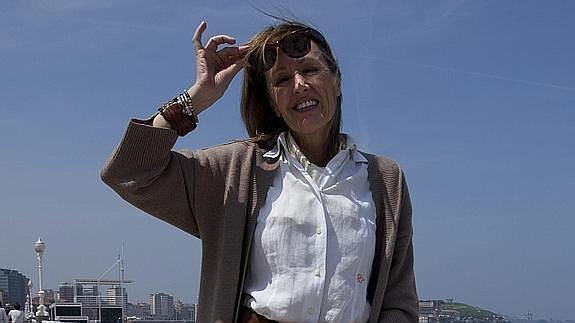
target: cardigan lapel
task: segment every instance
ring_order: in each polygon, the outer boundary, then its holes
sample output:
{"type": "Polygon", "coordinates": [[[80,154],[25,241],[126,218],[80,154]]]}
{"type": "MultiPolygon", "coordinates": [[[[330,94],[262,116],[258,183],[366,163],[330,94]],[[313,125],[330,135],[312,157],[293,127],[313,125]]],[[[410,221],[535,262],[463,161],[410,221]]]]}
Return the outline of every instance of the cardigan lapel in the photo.
{"type": "Polygon", "coordinates": [[[392,216],[392,212],[390,208],[389,197],[387,189],[385,184],[383,171],[384,167],[380,160],[377,156],[362,152],[368,161],[368,179],[374,202],[376,209],[376,242],[374,258],[369,282],[368,286],[367,297],[371,307],[369,322],[378,322],[387,283],[389,268],[391,264],[391,256],[387,255],[387,252],[391,246],[389,244],[394,242],[388,240],[393,229],[393,221],[389,221],[392,216]]]}
{"type": "Polygon", "coordinates": [[[250,184],[251,196],[246,209],[246,222],[245,226],[242,250],[241,278],[236,297],[236,305],[234,319],[235,322],[238,317],[238,312],[241,305],[241,299],[245,280],[247,273],[252,240],[257,222],[258,212],[265,201],[269,188],[273,181],[274,176],[279,165],[279,158],[273,159],[264,158],[261,149],[255,148],[253,157],[250,184]]]}

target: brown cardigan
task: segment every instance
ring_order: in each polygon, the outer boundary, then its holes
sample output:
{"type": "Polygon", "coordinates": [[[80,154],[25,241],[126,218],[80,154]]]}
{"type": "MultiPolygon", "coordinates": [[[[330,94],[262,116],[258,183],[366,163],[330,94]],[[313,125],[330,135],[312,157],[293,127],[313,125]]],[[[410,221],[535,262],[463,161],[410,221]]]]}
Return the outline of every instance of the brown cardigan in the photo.
{"type": "MultiPolygon", "coordinates": [[[[270,160],[263,157],[264,152],[255,144],[248,141],[239,141],[191,152],[171,152],[178,135],[172,130],[148,126],[137,120],[132,119],[121,142],[105,165],[101,173],[102,180],[127,201],[140,209],[181,229],[201,239],[202,243],[202,260],[198,318],[200,322],[236,322],[247,267],[249,251],[259,209],[263,203],[278,165],[278,159],[270,160]]],[[[418,306],[413,267],[411,208],[407,187],[402,171],[391,159],[363,153],[368,160],[368,178],[377,210],[375,255],[368,287],[368,300],[371,306],[369,322],[418,322],[418,306]]]]}

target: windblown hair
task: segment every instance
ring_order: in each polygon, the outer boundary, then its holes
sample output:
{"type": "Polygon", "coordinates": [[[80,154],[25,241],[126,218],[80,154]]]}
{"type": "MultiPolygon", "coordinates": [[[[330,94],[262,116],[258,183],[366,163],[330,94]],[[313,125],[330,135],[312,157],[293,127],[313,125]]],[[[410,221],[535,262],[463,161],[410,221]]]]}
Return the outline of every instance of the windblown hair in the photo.
{"type": "MultiPolygon", "coordinates": [[[[278,135],[282,132],[289,130],[287,124],[274,112],[263,62],[264,50],[266,45],[274,42],[295,31],[311,27],[302,23],[293,21],[283,21],[277,25],[271,26],[256,34],[249,42],[249,50],[245,61],[244,74],[241,98],[241,114],[244,125],[251,139],[259,144],[262,148],[270,149],[275,145],[278,135]]],[[[337,97],[337,106],[330,126],[328,148],[330,157],[334,156],[339,149],[339,139],[341,128],[341,114],[342,94],[337,97]]],[[[315,41],[322,53],[322,57],[330,70],[341,82],[341,74],[336,61],[328,44],[315,41]]]]}

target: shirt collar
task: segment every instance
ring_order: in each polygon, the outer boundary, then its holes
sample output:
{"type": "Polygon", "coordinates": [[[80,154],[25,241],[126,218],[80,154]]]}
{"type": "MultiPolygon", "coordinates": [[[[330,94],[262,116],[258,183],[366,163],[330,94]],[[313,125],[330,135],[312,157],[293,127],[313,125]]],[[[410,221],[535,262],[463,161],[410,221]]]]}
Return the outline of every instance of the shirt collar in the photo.
{"type": "Polygon", "coordinates": [[[280,137],[285,133],[282,133],[278,138],[276,142],[276,143],[272,149],[266,152],[263,156],[263,157],[275,159],[275,158],[279,157],[281,151],[280,150],[280,137]]]}
{"type": "MultiPolygon", "coordinates": [[[[274,147],[263,155],[265,157],[274,159],[280,156],[281,152],[288,153],[288,144],[286,136],[287,136],[287,131],[281,133],[278,137],[276,144],[274,147]]],[[[356,162],[367,163],[367,159],[358,151],[356,143],[352,136],[343,133],[345,145],[342,150],[349,150],[351,158],[356,162]]]]}
{"type": "Polygon", "coordinates": [[[351,150],[350,151],[351,158],[356,162],[368,163],[366,162],[368,162],[364,155],[358,150],[356,142],[353,137],[347,134],[341,134],[346,137],[346,145],[345,149],[351,150]]]}

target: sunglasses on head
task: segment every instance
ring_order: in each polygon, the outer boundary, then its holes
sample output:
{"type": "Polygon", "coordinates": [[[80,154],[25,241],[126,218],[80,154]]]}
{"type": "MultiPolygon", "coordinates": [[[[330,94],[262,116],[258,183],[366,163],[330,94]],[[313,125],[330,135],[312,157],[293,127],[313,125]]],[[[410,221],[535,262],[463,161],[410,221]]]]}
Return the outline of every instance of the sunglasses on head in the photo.
{"type": "Polygon", "coordinates": [[[269,44],[265,45],[263,56],[263,63],[264,71],[268,71],[274,65],[277,58],[277,52],[276,48],[278,47],[291,58],[300,58],[308,54],[311,48],[311,40],[318,42],[321,46],[326,47],[327,43],[324,37],[316,30],[310,27],[299,29],[288,34],[279,40],[269,44]]]}

